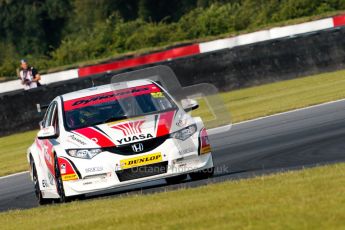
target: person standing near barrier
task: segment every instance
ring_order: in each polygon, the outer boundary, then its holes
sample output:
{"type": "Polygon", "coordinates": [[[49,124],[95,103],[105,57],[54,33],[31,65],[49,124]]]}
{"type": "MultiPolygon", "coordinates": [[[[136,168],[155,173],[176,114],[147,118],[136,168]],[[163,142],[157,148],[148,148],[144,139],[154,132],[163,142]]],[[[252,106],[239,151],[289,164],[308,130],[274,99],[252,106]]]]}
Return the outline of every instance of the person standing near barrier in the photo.
{"type": "Polygon", "coordinates": [[[19,74],[19,77],[24,88],[26,90],[30,89],[35,88],[41,85],[39,82],[40,78],[41,79],[40,75],[37,70],[37,69],[34,68],[29,66],[26,60],[22,59],[24,60],[21,60],[21,66],[19,74]]]}

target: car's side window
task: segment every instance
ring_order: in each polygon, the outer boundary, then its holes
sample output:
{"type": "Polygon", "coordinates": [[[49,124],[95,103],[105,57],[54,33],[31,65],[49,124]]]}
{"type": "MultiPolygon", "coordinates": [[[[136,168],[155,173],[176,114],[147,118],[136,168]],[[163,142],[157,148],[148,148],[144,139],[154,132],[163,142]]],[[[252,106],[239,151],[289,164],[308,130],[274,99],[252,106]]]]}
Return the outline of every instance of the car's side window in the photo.
{"type": "Polygon", "coordinates": [[[59,128],[58,121],[58,107],[56,103],[55,102],[55,106],[54,109],[52,113],[52,116],[51,125],[54,126],[55,129],[58,133],[59,128]]]}
{"type": "Polygon", "coordinates": [[[46,111],[42,121],[42,127],[46,127],[46,123],[48,115],[51,109],[53,104],[50,104],[47,110],[46,111]]]}
{"type": "Polygon", "coordinates": [[[52,118],[54,110],[55,110],[56,104],[57,103],[52,102],[54,103],[49,104],[51,105],[49,106],[44,119],[43,126],[43,127],[47,127],[51,125],[52,118]]]}

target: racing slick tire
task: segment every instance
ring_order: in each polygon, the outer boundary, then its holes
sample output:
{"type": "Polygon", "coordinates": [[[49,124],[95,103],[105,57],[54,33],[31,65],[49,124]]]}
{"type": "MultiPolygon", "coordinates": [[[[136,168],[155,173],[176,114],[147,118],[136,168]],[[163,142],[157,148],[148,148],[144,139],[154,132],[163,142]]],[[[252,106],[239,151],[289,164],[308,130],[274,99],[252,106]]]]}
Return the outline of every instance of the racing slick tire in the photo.
{"type": "Polygon", "coordinates": [[[69,201],[69,200],[65,195],[63,184],[62,177],[61,178],[60,168],[58,162],[58,160],[56,155],[55,153],[54,162],[55,162],[54,165],[55,172],[56,186],[57,191],[60,197],[58,200],[60,203],[64,203],[69,201]]]}
{"type": "Polygon", "coordinates": [[[32,158],[31,159],[31,166],[33,179],[35,192],[36,197],[39,204],[40,205],[45,205],[53,203],[53,200],[51,199],[47,199],[43,198],[41,190],[40,191],[39,181],[35,164],[32,158]]]}
{"type": "Polygon", "coordinates": [[[169,184],[175,184],[179,183],[187,178],[187,174],[182,174],[184,175],[173,176],[175,177],[170,177],[165,179],[168,185],[169,184]]]}
{"type": "Polygon", "coordinates": [[[189,174],[192,180],[200,180],[209,178],[213,176],[214,174],[214,167],[206,169],[204,169],[199,171],[193,172],[189,174]]]}

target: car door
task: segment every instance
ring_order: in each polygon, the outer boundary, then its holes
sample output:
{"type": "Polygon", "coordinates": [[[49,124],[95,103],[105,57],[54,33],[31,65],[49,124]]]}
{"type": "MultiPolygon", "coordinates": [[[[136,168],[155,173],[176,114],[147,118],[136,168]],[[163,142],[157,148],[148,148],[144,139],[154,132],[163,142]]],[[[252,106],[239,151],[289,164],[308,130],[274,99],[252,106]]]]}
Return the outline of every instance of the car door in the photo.
{"type": "MultiPolygon", "coordinates": [[[[56,141],[55,139],[43,139],[42,142],[42,155],[43,155],[41,159],[43,158],[46,165],[48,169],[52,175],[55,175],[54,164],[54,157],[53,146],[56,141]]],[[[50,126],[54,126],[54,127],[57,131],[59,130],[57,118],[58,111],[57,110],[58,107],[56,102],[55,101],[50,104],[50,105],[47,110],[46,114],[42,123],[42,128],[46,128],[50,126]]]]}
{"type": "MultiPolygon", "coordinates": [[[[45,129],[43,128],[47,127],[47,122],[48,118],[50,115],[52,111],[54,103],[51,103],[46,111],[42,121],[39,122],[40,130],[45,129]]],[[[38,148],[39,152],[40,159],[44,160],[44,150],[43,148],[44,144],[44,140],[40,139],[37,136],[36,138],[36,144],[38,148]]]]}

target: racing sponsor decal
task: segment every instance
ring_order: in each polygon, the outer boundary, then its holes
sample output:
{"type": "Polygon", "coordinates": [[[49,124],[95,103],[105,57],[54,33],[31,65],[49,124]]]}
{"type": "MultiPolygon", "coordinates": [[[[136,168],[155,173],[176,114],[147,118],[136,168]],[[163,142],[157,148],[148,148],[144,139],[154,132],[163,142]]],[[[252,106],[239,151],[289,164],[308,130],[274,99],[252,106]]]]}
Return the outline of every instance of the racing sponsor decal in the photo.
{"type": "Polygon", "coordinates": [[[62,180],[65,181],[75,180],[79,179],[79,177],[77,173],[72,165],[66,158],[62,157],[58,157],[58,163],[60,167],[60,172],[62,180]]]}
{"type": "Polygon", "coordinates": [[[103,171],[103,167],[101,166],[95,166],[97,167],[86,168],[85,171],[86,173],[90,173],[95,172],[103,171]]]}
{"type": "Polygon", "coordinates": [[[98,143],[98,139],[96,138],[92,138],[90,139],[96,143],[98,143]]]}
{"type": "Polygon", "coordinates": [[[106,134],[103,133],[96,129],[92,127],[85,127],[87,128],[83,128],[72,131],[83,136],[91,140],[92,140],[101,147],[111,147],[115,145],[106,134]]]}
{"type": "Polygon", "coordinates": [[[167,112],[160,114],[159,118],[158,125],[156,133],[156,137],[163,136],[169,134],[173,119],[174,116],[176,111],[171,111],[167,112]]]}
{"type": "Polygon", "coordinates": [[[47,184],[47,180],[42,180],[42,187],[45,188],[49,187],[48,182],[47,184]]]}
{"type": "Polygon", "coordinates": [[[129,122],[113,126],[110,128],[116,129],[122,131],[123,135],[126,136],[142,133],[141,127],[145,121],[144,120],[141,120],[137,121],[129,122]]]}
{"type": "Polygon", "coordinates": [[[185,127],[187,123],[187,120],[181,120],[183,119],[179,120],[176,122],[176,125],[179,127],[185,127]]]}
{"type": "Polygon", "coordinates": [[[121,169],[124,169],[146,165],[161,162],[162,160],[162,156],[160,152],[159,153],[155,153],[142,156],[138,157],[131,158],[122,160],[120,162],[121,169]]]}
{"type": "Polygon", "coordinates": [[[145,121],[146,120],[139,120],[137,121],[132,121],[120,124],[114,125],[116,126],[111,126],[111,128],[121,131],[124,137],[116,140],[116,144],[120,145],[147,139],[153,138],[153,135],[149,133],[144,134],[142,131],[141,127],[145,121]]]}
{"type": "Polygon", "coordinates": [[[77,175],[78,174],[65,174],[67,175],[62,175],[61,177],[63,181],[66,181],[75,180],[79,179],[77,175]]]}
{"type": "Polygon", "coordinates": [[[82,145],[86,145],[86,142],[82,140],[76,135],[70,135],[68,140],[67,141],[74,143],[76,143],[82,145]]]}
{"type": "Polygon", "coordinates": [[[204,128],[202,128],[199,135],[199,149],[200,155],[203,154],[205,154],[211,152],[211,147],[209,141],[208,135],[206,129],[204,128]]]}
{"type": "Polygon", "coordinates": [[[116,140],[118,145],[126,144],[132,142],[136,142],[141,140],[145,140],[148,139],[153,138],[153,135],[149,133],[147,134],[142,134],[130,136],[126,137],[116,140]]]}
{"type": "Polygon", "coordinates": [[[160,98],[165,97],[163,93],[161,92],[154,92],[156,93],[151,93],[151,96],[154,98],[160,98]]]}
{"type": "Polygon", "coordinates": [[[60,173],[62,174],[66,174],[66,164],[64,163],[63,162],[60,166],[60,173]]]}
{"type": "Polygon", "coordinates": [[[187,153],[191,153],[191,152],[195,151],[193,147],[187,147],[189,148],[182,149],[178,151],[180,155],[183,155],[187,153]]]}
{"type": "Polygon", "coordinates": [[[68,111],[88,106],[93,105],[99,104],[111,101],[128,97],[133,96],[137,96],[150,93],[160,92],[160,89],[153,84],[148,84],[150,85],[146,85],[129,88],[118,90],[93,95],[70,100],[64,102],[64,107],[65,111],[68,111]]]}

